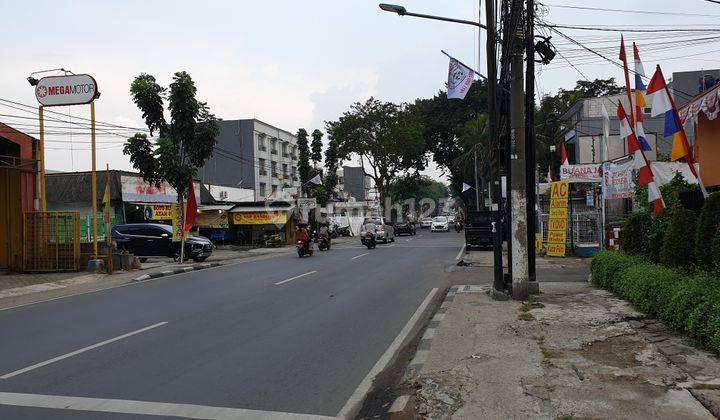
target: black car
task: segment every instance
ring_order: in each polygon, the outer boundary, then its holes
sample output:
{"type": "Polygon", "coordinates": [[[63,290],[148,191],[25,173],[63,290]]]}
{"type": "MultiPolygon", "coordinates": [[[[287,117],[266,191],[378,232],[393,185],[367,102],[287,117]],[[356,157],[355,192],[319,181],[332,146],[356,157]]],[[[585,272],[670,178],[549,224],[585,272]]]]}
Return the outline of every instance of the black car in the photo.
{"type": "Polygon", "coordinates": [[[394,224],[394,230],[396,235],[399,236],[403,234],[407,234],[411,236],[416,234],[416,227],[414,223],[410,221],[406,220],[404,221],[399,221],[394,224]]]}
{"type": "MultiPolygon", "coordinates": [[[[170,257],[178,261],[180,256],[180,242],[172,242],[172,227],[164,224],[135,223],[114,226],[111,232],[113,241],[119,249],[126,250],[139,258],[141,262],[147,261],[147,257],[153,256],[170,257]]],[[[188,236],[185,243],[185,257],[200,262],[206,260],[212,253],[214,247],[211,241],[204,237],[188,236]]]]}
{"type": "Polygon", "coordinates": [[[494,241],[494,234],[497,233],[497,228],[495,233],[493,232],[494,226],[494,220],[495,212],[489,211],[471,211],[468,212],[465,224],[465,240],[467,249],[469,249],[473,246],[483,247],[487,248],[492,246],[494,241]]]}

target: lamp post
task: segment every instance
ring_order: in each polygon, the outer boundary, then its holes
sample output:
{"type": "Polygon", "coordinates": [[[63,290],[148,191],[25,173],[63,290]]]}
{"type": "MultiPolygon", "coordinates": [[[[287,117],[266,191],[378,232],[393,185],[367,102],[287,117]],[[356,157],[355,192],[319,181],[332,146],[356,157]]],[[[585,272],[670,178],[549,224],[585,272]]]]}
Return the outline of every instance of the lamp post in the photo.
{"type": "MultiPolygon", "coordinates": [[[[479,22],[408,12],[403,6],[383,3],[378,5],[382,11],[395,13],[400,16],[408,16],[474,26],[487,30],[486,48],[487,55],[488,111],[489,116],[488,127],[488,134],[491,142],[496,148],[494,171],[495,178],[498,182],[498,187],[493,189],[494,200],[497,204],[497,209],[494,213],[494,279],[493,286],[495,295],[503,294],[505,288],[503,274],[502,241],[504,234],[502,230],[501,207],[500,149],[498,140],[496,123],[497,105],[497,99],[496,94],[497,86],[496,41],[494,1],[486,1],[486,26],[479,22]]],[[[478,57],[480,57],[482,49],[480,41],[478,44],[478,57]]]]}

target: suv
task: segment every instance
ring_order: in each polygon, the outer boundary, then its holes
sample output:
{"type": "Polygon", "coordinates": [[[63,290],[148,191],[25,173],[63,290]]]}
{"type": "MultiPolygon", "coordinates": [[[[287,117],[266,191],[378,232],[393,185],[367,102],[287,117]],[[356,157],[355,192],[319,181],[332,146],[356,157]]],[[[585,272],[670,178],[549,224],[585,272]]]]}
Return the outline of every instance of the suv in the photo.
{"type": "Polygon", "coordinates": [[[376,236],[376,241],[386,243],[395,241],[395,232],[393,226],[389,224],[386,224],[383,218],[371,218],[369,219],[365,219],[361,228],[360,233],[361,242],[364,246],[365,242],[365,237],[367,232],[365,227],[371,225],[374,227],[376,236]]]}
{"type": "Polygon", "coordinates": [[[393,227],[394,227],[394,233],[398,236],[402,234],[408,234],[411,236],[416,235],[416,229],[415,224],[411,221],[406,219],[406,220],[396,222],[393,227]]]}
{"type": "MultiPolygon", "coordinates": [[[[172,227],[164,224],[136,223],[113,226],[111,231],[112,239],[119,249],[125,250],[139,257],[140,262],[144,262],[151,256],[170,257],[178,261],[180,257],[180,242],[172,242],[172,227]]],[[[185,242],[185,255],[188,259],[192,258],[195,262],[202,262],[210,256],[214,247],[211,241],[204,237],[188,236],[185,242]]]]}

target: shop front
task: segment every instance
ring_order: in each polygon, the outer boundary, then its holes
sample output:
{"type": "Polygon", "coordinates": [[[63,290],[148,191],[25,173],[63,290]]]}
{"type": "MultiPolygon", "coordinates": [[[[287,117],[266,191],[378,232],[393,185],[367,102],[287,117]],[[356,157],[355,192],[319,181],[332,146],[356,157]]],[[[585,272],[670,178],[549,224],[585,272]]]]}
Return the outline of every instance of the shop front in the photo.
{"type": "Polygon", "coordinates": [[[275,246],[294,243],[295,234],[294,205],[286,202],[277,202],[270,204],[261,202],[257,203],[245,203],[230,209],[232,230],[234,234],[235,242],[242,245],[263,246],[275,246]]]}

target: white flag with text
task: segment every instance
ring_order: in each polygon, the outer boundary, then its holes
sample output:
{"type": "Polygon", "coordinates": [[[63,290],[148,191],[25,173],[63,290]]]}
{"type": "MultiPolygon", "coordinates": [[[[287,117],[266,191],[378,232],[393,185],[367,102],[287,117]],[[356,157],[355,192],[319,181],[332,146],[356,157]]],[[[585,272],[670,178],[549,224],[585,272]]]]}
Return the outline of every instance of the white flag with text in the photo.
{"type": "Polygon", "coordinates": [[[447,87],[447,99],[464,99],[473,81],[473,71],[456,60],[451,57],[449,64],[447,87]]]}

